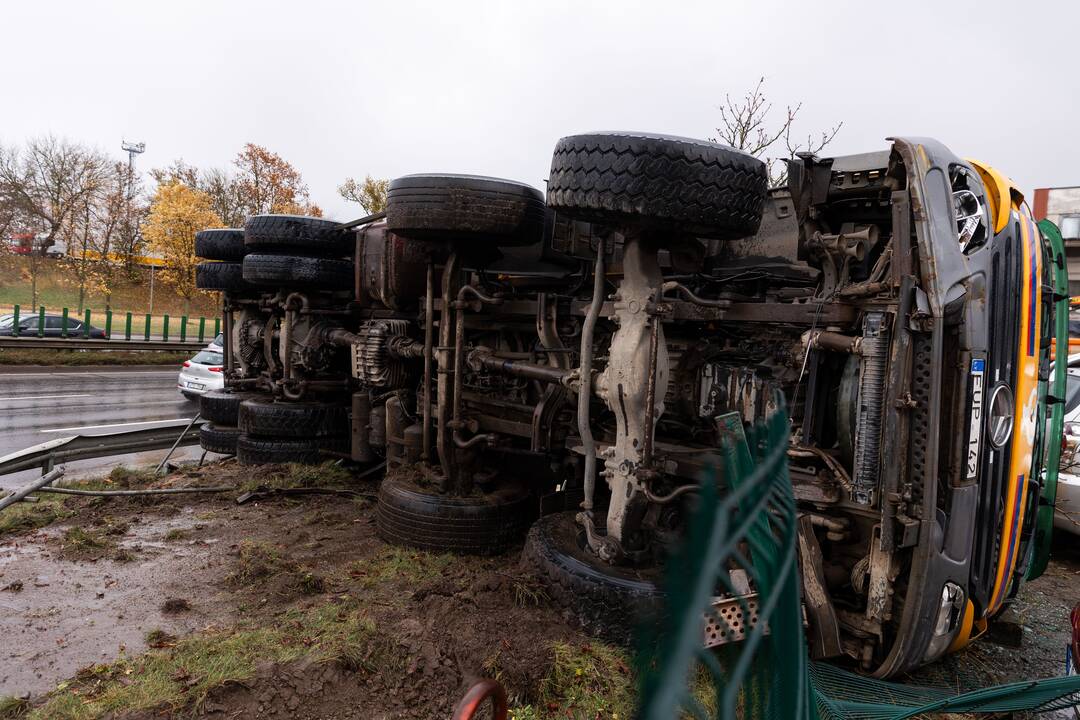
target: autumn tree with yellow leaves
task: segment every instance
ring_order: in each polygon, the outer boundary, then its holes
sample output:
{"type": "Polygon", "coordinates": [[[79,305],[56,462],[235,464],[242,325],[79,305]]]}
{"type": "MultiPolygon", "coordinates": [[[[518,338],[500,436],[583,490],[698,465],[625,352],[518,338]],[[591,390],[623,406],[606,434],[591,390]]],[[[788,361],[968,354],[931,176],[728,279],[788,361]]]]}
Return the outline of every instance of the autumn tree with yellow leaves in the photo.
{"type": "Polygon", "coordinates": [[[163,281],[171,285],[188,306],[196,295],[195,268],[199,261],[196,257],[194,249],[195,234],[200,230],[225,226],[213,209],[211,199],[206,193],[190,187],[179,180],[175,179],[159,186],[152,201],[149,214],[142,227],[143,238],[150,249],[161,255],[164,263],[160,275],[163,281]]]}
{"type": "Polygon", "coordinates": [[[232,171],[216,168],[201,170],[178,159],[169,167],[152,170],[151,175],[160,185],[175,181],[208,195],[212,208],[228,227],[242,227],[246,218],[252,215],[272,213],[293,214],[322,217],[322,209],[311,201],[308,188],[298,170],[281,156],[257,144],[247,142],[234,159],[232,171]]]}
{"type": "Polygon", "coordinates": [[[389,181],[385,179],[377,179],[368,174],[361,182],[350,177],[338,188],[338,192],[345,200],[358,203],[366,213],[373,214],[381,212],[386,209],[389,181]]]}

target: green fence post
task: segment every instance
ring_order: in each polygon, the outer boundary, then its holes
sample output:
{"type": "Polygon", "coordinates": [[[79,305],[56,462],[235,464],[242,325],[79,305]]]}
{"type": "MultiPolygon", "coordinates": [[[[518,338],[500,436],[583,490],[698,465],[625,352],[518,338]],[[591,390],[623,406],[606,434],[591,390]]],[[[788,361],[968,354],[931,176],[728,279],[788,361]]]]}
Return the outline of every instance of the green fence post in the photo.
{"type": "Polygon", "coordinates": [[[66,338],[68,337],[68,330],[67,326],[68,322],[69,310],[67,307],[62,307],[62,316],[61,337],[66,338]]]}
{"type": "Polygon", "coordinates": [[[39,309],[38,320],[38,337],[44,337],[45,317],[46,309],[43,304],[39,309]]]}
{"type": "Polygon", "coordinates": [[[200,344],[204,342],[205,330],[205,317],[200,316],[199,320],[198,329],[198,339],[200,344]]]}
{"type": "Polygon", "coordinates": [[[221,321],[221,317],[216,317],[214,325],[214,334],[215,338],[220,333],[221,321]]]}
{"type": "Polygon", "coordinates": [[[149,342],[151,331],[151,315],[146,313],[145,317],[145,321],[144,340],[149,342]]]}
{"type": "Polygon", "coordinates": [[[20,305],[16,304],[13,310],[13,324],[12,328],[14,337],[18,337],[20,332],[20,305]]]}
{"type": "Polygon", "coordinates": [[[130,341],[131,339],[132,327],[133,315],[130,311],[126,313],[125,328],[125,340],[130,341]]]}
{"type": "Polygon", "coordinates": [[[84,339],[90,339],[91,317],[91,311],[88,307],[84,312],[83,335],[84,339]]]}
{"type": "Polygon", "coordinates": [[[186,342],[186,334],[188,321],[188,317],[185,315],[181,317],[180,336],[180,342],[186,342]]]}
{"type": "Polygon", "coordinates": [[[169,338],[169,315],[165,314],[163,317],[163,332],[162,330],[163,341],[167,342],[169,338]]]}
{"type": "Polygon", "coordinates": [[[112,312],[111,309],[107,309],[106,314],[104,334],[106,339],[111,339],[112,312]]]}

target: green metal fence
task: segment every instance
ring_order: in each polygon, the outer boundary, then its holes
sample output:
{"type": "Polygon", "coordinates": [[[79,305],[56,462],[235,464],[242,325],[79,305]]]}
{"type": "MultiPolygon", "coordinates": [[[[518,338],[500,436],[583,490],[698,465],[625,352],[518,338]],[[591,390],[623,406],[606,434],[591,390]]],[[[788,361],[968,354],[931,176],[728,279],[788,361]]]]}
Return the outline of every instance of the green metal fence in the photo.
{"type": "MultiPolygon", "coordinates": [[[[163,342],[170,342],[171,329],[175,329],[179,342],[189,342],[189,339],[203,345],[220,333],[221,317],[213,318],[212,333],[207,332],[210,327],[205,316],[194,317],[182,316],[178,325],[173,325],[168,314],[156,317],[145,313],[141,335],[144,342],[151,342],[159,333],[163,342]]],[[[77,332],[73,332],[70,326],[74,321],[69,307],[62,307],[59,313],[61,317],[60,337],[90,339],[95,320],[103,325],[104,340],[120,340],[113,332],[115,311],[107,309],[98,320],[90,307],[84,310],[77,332]]],[[[46,316],[52,314],[43,304],[36,309],[37,322],[22,326],[24,317],[22,305],[15,304],[12,313],[12,336],[46,338],[46,316]]],[[[124,315],[122,340],[133,341],[134,319],[133,313],[127,311],[124,315]]]]}
{"type": "Polygon", "coordinates": [[[1042,712],[1073,707],[1080,701],[1080,676],[1041,679],[966,691],[962,688],[916,686],[867,678],[833,665],[808,661],[796,560],[797,512],[787,468],[788,422],[783,411],[744,434],[738,416],[720,418],[727,432],[722,494],[716,472],[705,478],[682,548],[668,561],[666,609],[657,625],[645,627],[635,665],[641,685],[639,717],[648,720],[666,720],[679,717],[755,720],[895,720],[948,713],[1042,712]],[[713,609],[712,598],[720,593],[738,600],[745,639],[710,650],[703,648],[703,613],[724,631],[739,635],[738,628],[713,609]],[[751,597],[733,579],[738,570],[750,578],[751,597]],[[756,622],[744,623],[742,619],[756,617],[756,622]]]}

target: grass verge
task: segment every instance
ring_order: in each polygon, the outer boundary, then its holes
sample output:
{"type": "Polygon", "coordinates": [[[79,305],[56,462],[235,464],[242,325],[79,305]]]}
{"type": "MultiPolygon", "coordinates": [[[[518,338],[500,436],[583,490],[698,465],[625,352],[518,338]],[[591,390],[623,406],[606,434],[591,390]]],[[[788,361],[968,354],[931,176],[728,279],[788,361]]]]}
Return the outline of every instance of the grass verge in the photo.
{"type": "Polygon", "coordinates": [[[191,357],[195,351],[174,352],[156,351],[91,350],[84,351],[61,349],[1,349],[0,354],[0,366],[44,365],[49,366],[88,366],[173,365],[178,366],[191,357]]]}
{"type": "Polygon", "coordinates": [[[67,518],[74,514],[72,510],[68,509],[63,499],[53,496],[40,496],[37,503],[19,502],[0,511],[0,539],[8,536],[38,529],[67,518]]]}
{"type": "Polygon", "coordinates": [[[113,663],[85,668],[73,679],[62,684],[40,704],[25,715],[30,720],[95,720],[103,716],[155,709],[171,711],[198,706],[212,690],[227,683],[242,682],[255,676],[258,663],[285,663],[308,657],[319,663],[337,663],[348,670],[373,672],[397,666],[387,641],[378,634],[374,623],[355,602],[331,602],[309,610],[291,610],[282,614],[271,628],[243,625],[225,629],[212,629],[178,640],[162,637],[161,648],[135,658],[123,658],[113,663]]]}
{"type": "Polygon", "coordinates": [[[538,720],[542,718],[561,717],[602,718],[606,720],[625,720],[633,717],[636,693],[635,682],[628,655],[623,650],[598,642],[581,645],[557,642],[552,645],[553,661],[548,675],[540,686],[538,703],[514,708],[511,712],[513,720],[538,720]]]}
{"type": "Polygon", "coordinates": [[[24,699],[11,696],[0,696],[0,720],[13,720],[25,717],[30,708],[30,703],[24,699]]]}
{"type": "Polygon", "coordinates": [[[349,470],[339,465],[334,461],[328,461],[318,465],[307,465],[292,463],[284,465],[266,474],[252,475],[242,486],[244,490],[253,491],[260,489],[276,490],[298,488],[347,488],[352,482],[352,475],[349,470]]]}
{"type": "MultiPolygon", "coordinates": [[[[73,516],[79,500],[74,498],[42,493],[35,503],[19,502],[0,511],[0,539],[13,535],[38,529],[73,516]]],[[[108,475],[69,483],[63,483],[63,486],[81,489],[124,489],[147,486],[158,478],[151,468],[132,469],[121,465],[112,469],[108,475]]],[[[118,535],[117,528],[105,527],[102,531],[107,535],[118,535]]],[[[73,539],[76,545],[83,539],[77,537],[73,539]]]]}
{"type": "Polygon", "coordinates": [[[460,558],[447,554],[439,554],[399,547],[387,546],[370,559],[350,563],[347,570],[349,578],[359,581],[362,587],[369,588],[388,582],[400,582],[413,587],[437,579],[456,561],[460,562],[460,558]]]}

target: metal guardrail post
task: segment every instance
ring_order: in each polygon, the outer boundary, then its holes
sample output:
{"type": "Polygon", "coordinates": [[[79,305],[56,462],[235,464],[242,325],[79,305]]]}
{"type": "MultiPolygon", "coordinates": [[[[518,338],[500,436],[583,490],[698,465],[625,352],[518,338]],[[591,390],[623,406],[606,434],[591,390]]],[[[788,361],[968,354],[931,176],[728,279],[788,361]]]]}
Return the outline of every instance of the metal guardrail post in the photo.
{"type": "Polygon", "coordinates": [[[126,313],[125,328],[125,341],[131,341],[132,325],[133,315],[130,311],[126,313]]]}
{"type": "Polygon", "coordinates": [[[204,342],[205,332],[205,317],[200,316],[199,320],[198,329],[198,339],[200,343],[204,342]]]}
{"type": "Polygon", "coordinates": [[[111,339],[112,313],[111,309],[107,309],[106,314],[104,334],[106,339],[111,339]]]}
{"type": "Polygon", "coordinates": [[[182,342],[186,341],[186,334],[187,330],[188,318],[185,314],[181,317],[180,334],[179,340],[182,342]]]}
{"type": "Polygon", "coordinates": [[[16,304],[13,310],[13,324],[12,329],[14,337],[19,337],[20,331],[20,305],[16,304]]]}
{"type": "Polygon", "coordinates": [[[84,339],[90,339],[91,317],[91,310],[88,308],[86,308],[84,313],[83,334],[84,339]]]}
{"type": "Polygon", "coordinates": [[[67,338],[68,334],[68,327],[69,309],[66,307],[62,307],[62,316],[61,337],[67,338]]]}
{"type": "Polygon", "coordinates": [[[146,313],[145,318],[144,340],[149,342],[151,331],[151,315],[146,313]]]}
{"type": "Polygon", "coordinates": [[[163,317],[163,328],[162,335],[163,341],[168,341],[169,329],[169,315],[165,314],[163,317]]]}
{"type": "Polygon", "coordinates": [[[38,337],[44,337],[45,317],[46,309],[44,305],[39,307],[38,320],[38,337]]]}
{"type": "Polygon", "coordinates": [[[214,334],[215,338],[220,333],[221,321],[221,317],[216,317],[214,325],[214,334]]]}

